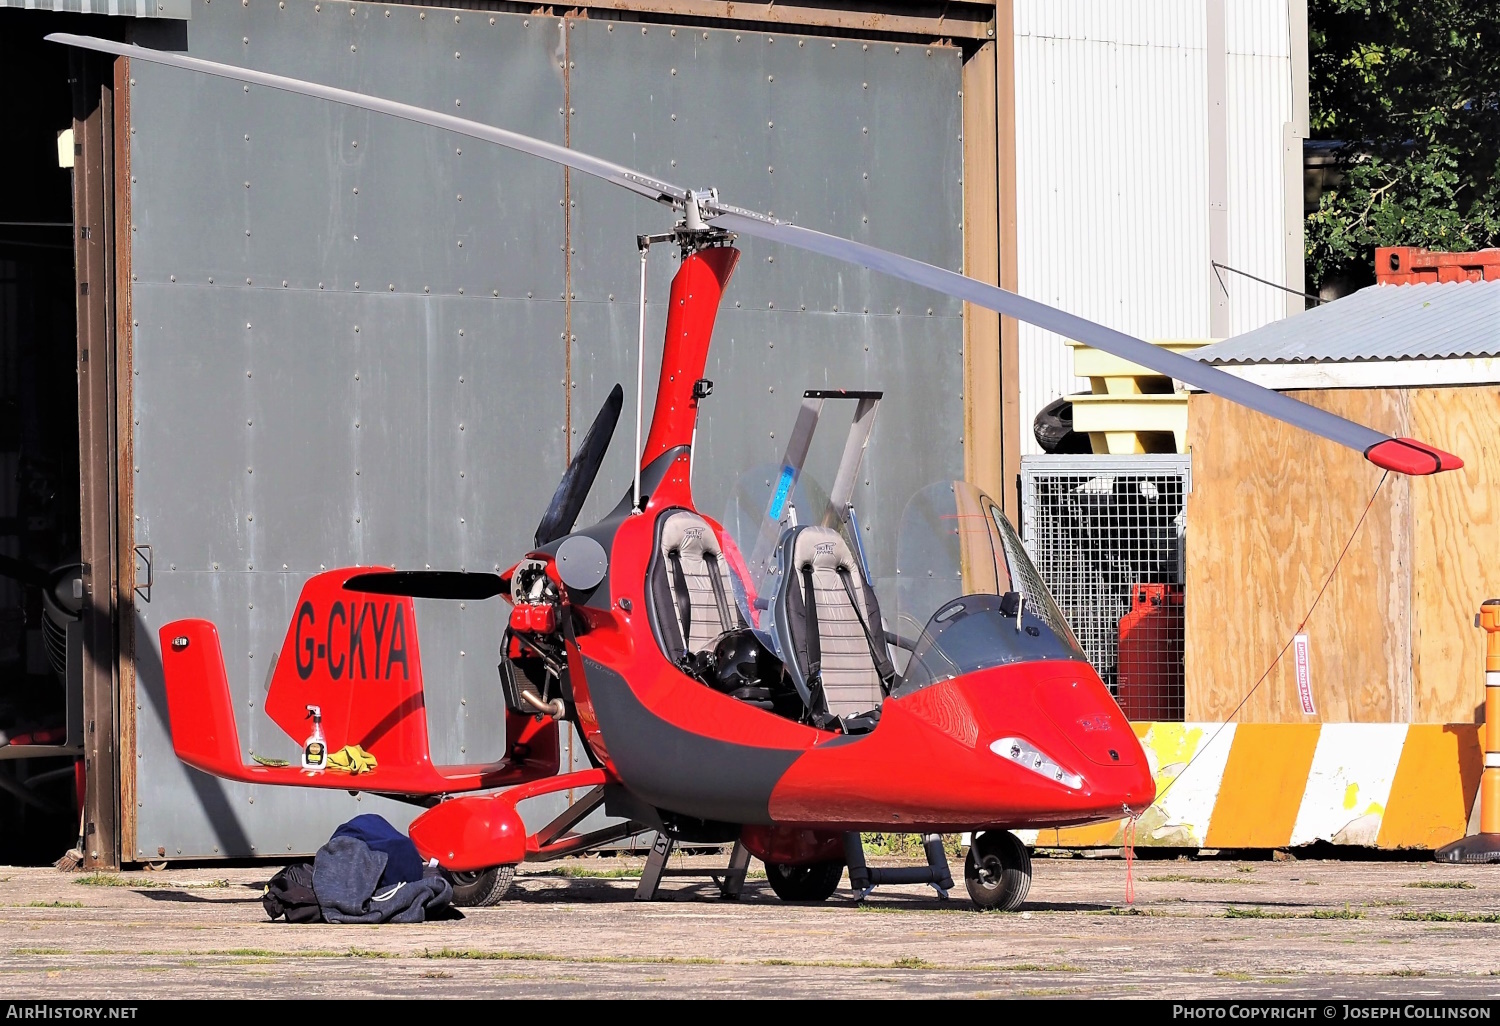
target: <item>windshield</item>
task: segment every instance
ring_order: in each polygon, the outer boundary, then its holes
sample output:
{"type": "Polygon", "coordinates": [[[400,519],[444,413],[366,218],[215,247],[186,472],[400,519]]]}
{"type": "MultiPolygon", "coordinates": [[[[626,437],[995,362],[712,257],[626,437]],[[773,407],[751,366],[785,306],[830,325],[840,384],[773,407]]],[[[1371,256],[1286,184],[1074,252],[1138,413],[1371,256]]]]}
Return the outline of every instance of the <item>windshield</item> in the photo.
{"type": "Polygon", "coordinates": [[[1022,661],[1046,659],[1085,659],[1082,650],[997,503],[968,482],[945,482],[926,487],[908,502],[898,533],[895,623],[902,693],[978,669],[1022,661]]]}

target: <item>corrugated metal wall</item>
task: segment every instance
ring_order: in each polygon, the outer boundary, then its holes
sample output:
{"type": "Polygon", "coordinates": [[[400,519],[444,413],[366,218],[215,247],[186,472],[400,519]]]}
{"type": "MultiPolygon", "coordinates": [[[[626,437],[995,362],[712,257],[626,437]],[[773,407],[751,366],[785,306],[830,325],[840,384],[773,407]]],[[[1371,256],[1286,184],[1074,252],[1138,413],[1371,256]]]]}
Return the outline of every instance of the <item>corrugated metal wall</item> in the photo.
{"type": "MultiPolygon", "coordinates": [[[[1206,19],[1204,0],[1016,0],[1015,9],[1018,284],[1021,293],[1142,337],[1207,337],[1211,288],[1215,287],[1208,236],[1206,19]]],[[[1287,0],[1226,0],[1229,149],[1230,264],[1274,281],[1284,279],[1282,125],[1292,117],[1287,0]]],[[[1022,324],[1020,331],[1021,431],[1025,453],[1038,452],[1030,421],[1049,400],[1089,386],[1072,374],[1071,352],[1059,337],[1022,324]]],[[[1283,293],[1227,274],[1234,332],[1244,331],[1284,314],[1283,293]]]]}

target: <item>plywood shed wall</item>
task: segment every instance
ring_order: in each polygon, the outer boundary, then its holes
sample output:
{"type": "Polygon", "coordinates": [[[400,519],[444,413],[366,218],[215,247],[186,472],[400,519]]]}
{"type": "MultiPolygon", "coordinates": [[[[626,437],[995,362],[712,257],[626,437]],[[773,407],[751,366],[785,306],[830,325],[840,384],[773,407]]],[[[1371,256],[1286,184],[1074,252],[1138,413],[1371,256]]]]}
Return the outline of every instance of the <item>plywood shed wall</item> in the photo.
{"type": "Polygon", "coordinates": [[[1433,477],[1409,478],[1391,473],[1370,504],[1382,472],[1346,449],[1208,394],[1194,394],[1188,405],[1194,484],[1187,506],[1185,684],[1188,721],[1473,723],[1483,706],[1484,639],[1474,617],[1485,598],[1500,597],[1500,554],[1496,507],[1500,500],[1500,385],[1435,388],[1332,389],[1288,392],[1300,400],[1398,436],[1416,437],[1463,457],[1465,469],[1433,477]],[[1314,715],[1303,714],[1290,649],[1256,689],[1256,682],[1297,630],[1369,503],[1369,512],[1307,625],[1314,715]]]}

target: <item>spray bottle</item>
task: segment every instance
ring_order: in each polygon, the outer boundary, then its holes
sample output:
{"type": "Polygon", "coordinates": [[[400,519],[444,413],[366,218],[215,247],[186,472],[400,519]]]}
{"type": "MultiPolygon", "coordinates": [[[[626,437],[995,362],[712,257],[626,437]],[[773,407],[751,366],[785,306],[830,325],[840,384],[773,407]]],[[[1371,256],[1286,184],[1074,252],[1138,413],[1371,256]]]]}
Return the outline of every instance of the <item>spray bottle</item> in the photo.
{"type": "Polygon", "coordinates": [[[327,757],[327,747],[324,733],[321,724],[321,708],[316,705],[307,705],[308,717],[313,720],[313,728],[304,745],[302,756],[302,769],[309,774],[321,773],[326,769],[327,757]]]}

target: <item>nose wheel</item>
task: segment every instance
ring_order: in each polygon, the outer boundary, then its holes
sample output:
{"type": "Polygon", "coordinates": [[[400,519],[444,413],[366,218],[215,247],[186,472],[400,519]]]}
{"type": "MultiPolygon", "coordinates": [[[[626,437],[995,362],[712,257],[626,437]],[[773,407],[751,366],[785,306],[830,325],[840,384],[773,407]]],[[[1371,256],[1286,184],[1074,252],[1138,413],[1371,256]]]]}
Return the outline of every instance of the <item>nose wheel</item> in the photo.
{"type": "Polygon", "coordinates": [[[982,910],[1015,911],[1021,906],[1029,890],[1032,874],[1030,855],[1025,845],[1013,834],[1007,831],[988,831],[974,835],[965,863],[965,883],[967,891],[977,907],[982,910]]]}

